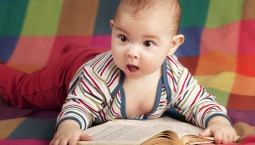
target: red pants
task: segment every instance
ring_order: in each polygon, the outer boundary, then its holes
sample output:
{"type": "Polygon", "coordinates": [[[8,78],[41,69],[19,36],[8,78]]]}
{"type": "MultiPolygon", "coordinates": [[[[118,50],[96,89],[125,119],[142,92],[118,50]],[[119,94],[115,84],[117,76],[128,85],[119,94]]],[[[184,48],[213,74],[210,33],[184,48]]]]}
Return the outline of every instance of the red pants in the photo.
{"type": "Polygon", "coordinates": [[[101,53],[106,51],[106,49],[100,48],[84,47],[80,46],[73,44],[75,45],[69,45],[67,49],[72,49],[68,52],[67,52],[60,57],[56,63],[49,65],[38,71],[28,74],[7,66],[0,65],[0,97],[4,99],[4,101],[18,108],[39,108],[49,110],[60,110],[67,96],[69,84],[74,75],[79,68],[86,62],[90,59],[101,53]],[[81,49],[75,49],[79,47],[81,49]]]}

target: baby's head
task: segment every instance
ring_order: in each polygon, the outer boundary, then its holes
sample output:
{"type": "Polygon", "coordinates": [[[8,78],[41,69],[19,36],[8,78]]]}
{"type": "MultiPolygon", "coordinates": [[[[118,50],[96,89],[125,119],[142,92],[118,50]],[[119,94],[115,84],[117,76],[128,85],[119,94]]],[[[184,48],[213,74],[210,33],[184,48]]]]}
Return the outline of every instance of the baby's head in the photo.
{"type": "Polygon", "coordinates": [[[116,12],[114,20],[109,21],[112,28],[112,52],[113,58],[117,66],[129,77],[134,78],[138,78],[159,72],[162,65],[167,56],[173,54],[179,46],[183,43],[184,39],[184,35],[177,35],[178,32],[181,14],[181,10],[180,5],[178,0],[121,0],[116,12]]]}
{"type": "Polygon", "coordinates": [[[181,7],[179,1],[180,0],[121,0],[115,14],[114,20],[118,19],[118,17],[122,17],[122,14],[126,14],[130,16],[131,18],[136,19],[150,18],[156,16],[158,19],[155,20],[163,20],[163,24],[161,25],[166,25],[170,28],[177,34],[179,29],[180,22],[181,16],[181,7]]]}

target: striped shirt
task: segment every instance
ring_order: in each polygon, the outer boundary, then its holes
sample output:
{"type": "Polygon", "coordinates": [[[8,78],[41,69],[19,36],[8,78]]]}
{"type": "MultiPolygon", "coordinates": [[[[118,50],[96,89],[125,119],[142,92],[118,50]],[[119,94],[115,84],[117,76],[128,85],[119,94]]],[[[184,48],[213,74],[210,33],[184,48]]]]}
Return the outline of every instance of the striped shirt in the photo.
{"type": "MultiPolygon", "coordinates": [[[[112,56],[111,51],[108,51],[99,55],[87,62],[79,69],[70,83],[68,96],[57,119],[57,126],[63,121],[69,119],[77,121],[82,129],[84,130],[89,127],[94,123],[100,124],[114,119],[123,118],[127,118],[125,107],[125,95],[123,86],[125,75],[116,65],[112,56]]],[[[215,116],[223,116],[229,119],[226,113],[226,109],[215,101],[215,97],[207,93],[204,87],[197,84],[197,81],[192,76],[186,68],[179,63],[175,55],[172,55],[167,57],[162,65],[162,72],[163,72],[158,84],[155,104],[151,114],[142,114],[135,119],[159,118],[166,110],[173,106],[177,111],[185,116],[187,121],[191,122],[195,125],[206,129],[209,119],[215,116]]]]}

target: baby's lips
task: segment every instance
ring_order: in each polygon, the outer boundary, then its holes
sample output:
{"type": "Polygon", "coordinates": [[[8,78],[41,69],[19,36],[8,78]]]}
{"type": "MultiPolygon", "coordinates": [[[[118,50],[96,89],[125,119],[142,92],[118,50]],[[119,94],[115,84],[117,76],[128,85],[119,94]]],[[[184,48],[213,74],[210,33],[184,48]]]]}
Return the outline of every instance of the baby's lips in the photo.
{"type": "Polygon", "coordinates": [[[139,68],[137,66],[131,65],[127,65],[128,68],[130,72],[134,72],[138,70],[139,68]]]}

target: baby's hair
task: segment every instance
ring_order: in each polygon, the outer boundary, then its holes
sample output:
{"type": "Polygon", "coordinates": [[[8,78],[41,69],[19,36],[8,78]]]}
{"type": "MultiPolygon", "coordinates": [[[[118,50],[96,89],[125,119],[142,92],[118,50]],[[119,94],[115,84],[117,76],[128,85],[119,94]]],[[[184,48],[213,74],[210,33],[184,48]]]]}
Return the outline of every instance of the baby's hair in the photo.
{"type": "Polygon", "coordinates": [[[120,0],[120,1],[119,5],[115,14],[115,19],[117,18],[119,13],[121,12],[125,12],[135,17],[140,15],[142,14],[138,12],[144,11],[143,16],[147,16],[151,14],[152,13],[158,13],[158,14],[163,16],[172,20],[173,27],[176,32],[176,35],[178,32],[180,23],[181,15],[181,6],[179,0],[120,0]]]}

